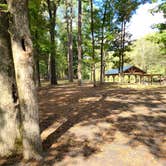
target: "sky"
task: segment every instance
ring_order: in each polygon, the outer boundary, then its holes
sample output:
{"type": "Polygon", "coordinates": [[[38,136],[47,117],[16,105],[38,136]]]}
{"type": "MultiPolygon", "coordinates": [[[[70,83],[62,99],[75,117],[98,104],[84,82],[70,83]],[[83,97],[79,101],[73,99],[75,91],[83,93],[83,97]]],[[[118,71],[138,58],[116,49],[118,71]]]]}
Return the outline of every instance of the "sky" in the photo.
{"type": "Polygon", "coordinates": [[[166,21],[165,19],[164,21],[163,14],[161,13],[156,13],[152,15],[149,11],[151,9],[155,7],[157,5],[155,4],[145,4],[143,5],[142,5],[137,9],[135,14],[132,17],[130,22],[128,26],[128,30],[132,35],[132,39],[137,39],[142,37],[147,34],[152,33],[157,30],[155,30],[150,27],[154,24],[160,23],[166,21]]]}

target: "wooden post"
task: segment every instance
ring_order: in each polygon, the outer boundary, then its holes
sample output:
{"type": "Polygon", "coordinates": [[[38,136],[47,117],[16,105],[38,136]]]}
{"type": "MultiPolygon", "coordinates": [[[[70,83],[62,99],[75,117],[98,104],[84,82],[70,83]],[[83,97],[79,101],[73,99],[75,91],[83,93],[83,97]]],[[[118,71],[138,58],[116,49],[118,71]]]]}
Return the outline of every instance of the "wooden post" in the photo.
{"type": "Polygon", "coordinates": [[[153,75],[151,75],[151,86],[153,83],[153,75]]]}
{"type": "Polygon", "coordinates": [[[137,75],[139,76],[139,84],[141,84],[141,75],[137,75]]]}
{"type": "Polygon", "coordinates": [[[137,75],[133,75],[135,76],[135,83],[137,83],[137,75]]]}
{"type": "Polygon", "coordinates": [[[124,74],[122,72],[122,83],[124,83],[124,74]]]}
{"type": "Polygon", "coordinates": [[[139,73],[137,76],[137,82],[139,85],[139,73]]]}
{"type": "Polygon", "coordinates": [[[119,78],[119,83],[121,83],[121,76],[120,72],[118,76],[119,78]]]}
{"type": "Polygon", "coordinates": [[[112,75],[113,79],[113,82],[115,82],[115,75],[112,75]]]}
{"type": "Polygon", "coordinates": [[[141,84],[143,84],[144,79],[144,75],[141,75],[140,80],[141,80],[141,84]]]}
{"type": "Polygon", "coordinates": [[[109,75],[107,75],[107,82],[109,82],[109,75]]]}
{"type": "Polygon", "coordinates": [[[150,83],[150,76],[149,75],[147,76],[148,80],[148,86],[150,83]]]}
{"type": "Polygon", "coordinates": [[[128,83],[130,83],[130,75],[128,75],[128,83]]]}

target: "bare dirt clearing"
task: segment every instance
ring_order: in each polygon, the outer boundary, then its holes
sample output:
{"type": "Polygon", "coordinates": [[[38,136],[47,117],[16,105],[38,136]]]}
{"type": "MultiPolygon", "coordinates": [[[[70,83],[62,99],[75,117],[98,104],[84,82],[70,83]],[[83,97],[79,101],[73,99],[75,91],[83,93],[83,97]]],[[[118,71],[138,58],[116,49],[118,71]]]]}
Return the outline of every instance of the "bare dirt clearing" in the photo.
{"type": "MultiPolygon", "coordinates": [[[[74,84],[67,84],[54,87],[44,87],[39,90],[40,122],[41,132],[44,148],[44,159],[40,163],[32,162],[25,163],[22,165],[46,165],[50,166],[54,165],[59,166],[100,166],[104,164],[104,166],[165,166],[166,164],[166,87],[139,90],[127,88],[113,87],[109,85],[105,85],[101,87],[92,88],[90,84],[78,87],[74,84]]],[[[13,165],[11,159],[7,161],[1,160],[0,164],[5,165],[13,165]]],[[[19,165],[19,161],[14,165],[19,165]]]]}

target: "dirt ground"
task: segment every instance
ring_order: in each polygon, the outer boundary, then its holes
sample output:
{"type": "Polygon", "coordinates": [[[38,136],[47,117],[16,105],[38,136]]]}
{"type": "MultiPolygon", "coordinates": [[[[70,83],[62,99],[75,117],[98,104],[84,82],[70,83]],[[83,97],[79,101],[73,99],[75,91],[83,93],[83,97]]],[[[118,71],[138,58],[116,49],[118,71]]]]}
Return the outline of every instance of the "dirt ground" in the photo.
{"type": "Polygon", "coordinates": [[[21,156],[0,160],[0,165],[26,165],[31,166],[35,165],[44,166],[166,166],[166,87],[143,89],[137,89],[117,87],[107,84],[100,87],[93,88],[91,84],[86,84],[81,87],[79,87],[74,84],[67,84],[53,87],[47,86],[39,89],[39,99],[41,135],[44,149],[44,157],[42,161],[38,163],[34,161],[28,162],[21,161],[21,156]]]}

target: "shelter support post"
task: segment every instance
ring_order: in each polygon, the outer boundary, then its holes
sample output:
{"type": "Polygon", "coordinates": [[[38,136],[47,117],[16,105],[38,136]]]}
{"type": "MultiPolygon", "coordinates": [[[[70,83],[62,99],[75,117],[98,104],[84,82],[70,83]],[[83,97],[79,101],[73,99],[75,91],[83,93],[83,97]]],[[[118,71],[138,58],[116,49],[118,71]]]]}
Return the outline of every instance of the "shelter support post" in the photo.
{"type": "Polygon", "coordinates": [[[141,75],[138,75],[139,79],[139,84],[141,84],[141,75]]]}
{"type": "Polygon", "coordinates": [[[150,82],[150,76],[147,76],[148,80],[148,84],[150,84],[151,80],[150,82]]]}
{"type": "Polygon", "coordinates": [[[109,82],[109,74],[107,77],[107,82],[109,82]]]}
{"type": "Polygon", "coordinates": [[[140,74],[140,84],[142,84],[143,78],[142,74],[141,76],[140,74]]]}
{"type": "Polygon", "coordinates": [[[130,75],[128,75],[128,83],[130,83],[130,75]]]}
{"type": "Polygon", "coordinates": [[[115,75],[112,75],[113,81],[114,83],[115,81],[115,75]]]}
{"type": "Polygon", "coordinates": [[[137,75],[133,75],[135,76],[135,83],[137,83],[137,75]]]}
{"type": "Polygon", "coordinates": [[[160,86],[162,82],[161,78],[161,75],[159,75],[160,84],[160,86]]]}
{"type": "Polygon", "coordinates": [[[151,74],[151,86],[153,83],[153,76],[151,74]]]}

